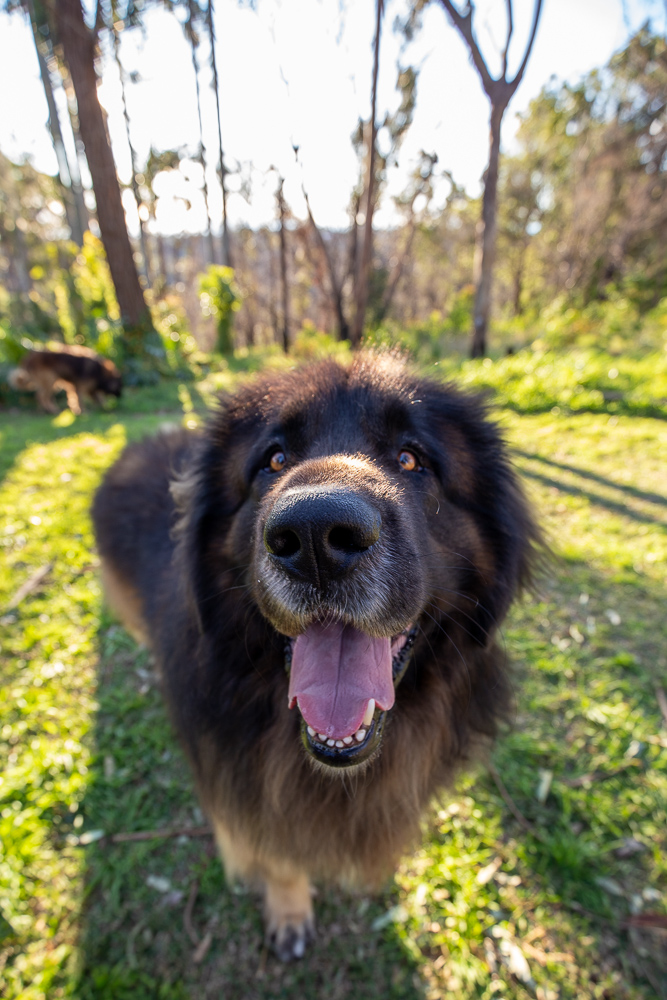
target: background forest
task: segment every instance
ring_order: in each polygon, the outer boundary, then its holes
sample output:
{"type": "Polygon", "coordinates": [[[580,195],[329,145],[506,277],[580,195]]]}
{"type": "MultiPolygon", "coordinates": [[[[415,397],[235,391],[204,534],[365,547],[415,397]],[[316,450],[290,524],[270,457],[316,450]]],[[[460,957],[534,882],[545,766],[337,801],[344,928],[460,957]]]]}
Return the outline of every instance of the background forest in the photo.
{"type": "MultiPolygon", "coordinates": [[[[627,0],[627,39],[608,61],[575,80],[551,77],[521,111],[515,135],[507,142],[513,96],[532,68],[554,0],[368,2],[363,114],[348,123],[354,180],[335,226],[306,147],[281,117],[289,164],[236,161],[224,126],[252,95],[225,85],[215,30],[225,20],[210,0],[2,0],[1,25],[22,22],[33,41],[58,173],[41,172],[30,157],[0,152],[0,992],[10,1000],[183,1000],[297,997],[432,1000],[651,1000],[667,997],[667,424],[667,49],[662,2],[627,0]],[[165,713],[152,661],[104,608],[88,510],[100,478],[127,443],[166,426],[198,427],[217,397],[265,365],[288,367],[329,353],[347,357],[360,343],[404,348],[424,372],[485,392],[554,549],[554,560],[537,593],[513,610],[502,635],[515,664],[516,718],[484,767],[476,766],[431,810],[420,843],[377,897],[320,890],[318,940],[301,964],[284,967],[265,949],[257,901],[244,889],[227,884],[165,713]],[[441,101],[453,105],[474,89],[489,127],[487,165],[478,191],[452,169],[465,132],[448,137],[451,163],[440,146],[412,147],[428,67],[413,47],[431,30],[437,10],[452,48],[431,55],[445,62],[462,53],[468,76],[441,101]],[[89,347],[119,365],[124,394],[84,413],[39,414],[32,394],[11,388],[6,376],[32,348],[89,347]],[[189,118],[197,141],[158,145],[145,136],[136,98],[142,79],[130,57],[133,40],[152,41],[156,12],[177,24],[181,63],[188,71],[189,118]],[[111,73],[120,93],[120,140],[104,104],[111,73]],[[168,226],[168,214],[186,221],[198,205],[200,225],[168,226]],[[397,84],[387,103],[382,72],[397,84]],[[383,54],[391,44],[399,54],[396,68],[383,54]]],[[[354,9],[342,1],[336,11],[338,42],[354,9]]],[[[334,122],[311,121],[325,147],[334,122]]],[[[327,159],[343,174],[344,152],[326,147],[327,159]]],[[[228,2],[227,9],[257,12],[263,5],[228,2]]],[[[335,86],[323,71],[312,90],[335,86]]],[[[173,109],[150,106],[155,121],[173,109]]]]}

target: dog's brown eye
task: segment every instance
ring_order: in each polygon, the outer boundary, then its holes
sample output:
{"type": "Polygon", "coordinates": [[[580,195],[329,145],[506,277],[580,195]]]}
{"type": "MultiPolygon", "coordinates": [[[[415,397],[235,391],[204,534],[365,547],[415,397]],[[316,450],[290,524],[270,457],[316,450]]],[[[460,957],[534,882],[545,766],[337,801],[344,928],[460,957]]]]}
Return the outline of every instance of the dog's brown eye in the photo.
{"type": "Polygon", "coordinates": [[[415,470],[419,467],[419,463],[415,455],[411,452],[403,449],[398,455],[398,462],[404,470],[409,472],[415,470]]]}
{"type": "Polygon", "coordinates": [[[269,466],[272,471],[277,472],[282,471],[286,464],[286,457],[283,451],[276,451],[272,456],[270,460],[269,466]]]}

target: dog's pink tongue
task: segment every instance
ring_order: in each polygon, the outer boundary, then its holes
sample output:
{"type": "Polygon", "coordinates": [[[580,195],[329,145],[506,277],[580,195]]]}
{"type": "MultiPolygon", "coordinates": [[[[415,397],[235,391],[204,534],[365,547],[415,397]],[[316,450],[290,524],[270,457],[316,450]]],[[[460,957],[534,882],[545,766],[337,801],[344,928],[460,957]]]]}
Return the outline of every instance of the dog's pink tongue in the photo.
{"type": "Polygon", "coordinates": [[[392,674],[391,640],[387,638],[373,638],[349,625],[315,623],[294,641],[288,698],[290,709],[297,703],[306,723],[318,732],[330,738],[340,739],[352,735],[360,728],[369,699],[374,699],[378,708],[385,710],[390,709],[395,701],[392,674]]]}

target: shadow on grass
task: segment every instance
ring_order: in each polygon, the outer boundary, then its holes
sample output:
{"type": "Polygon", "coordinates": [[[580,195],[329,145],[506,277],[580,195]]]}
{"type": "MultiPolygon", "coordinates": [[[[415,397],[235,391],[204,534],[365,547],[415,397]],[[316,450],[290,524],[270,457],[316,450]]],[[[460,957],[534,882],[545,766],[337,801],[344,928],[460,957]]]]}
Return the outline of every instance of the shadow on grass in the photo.
{"type": "MultiPolygon", "coordinates": [[[[538,462],[556,469],[568,472],[585,479],[593,481],[601,485],[618,491],[626,497],[667,507],[667,497],[661,494],[644,491],[624,483],[620,483],[592,472],[582,467],[556,461],[535,452],[527,452],[517,448],[512,448],[513,454],[529,460],[538,462]]],[[[598,502],[597,495],[590,495],[592,502],[598,502]]],[[[552,480],[546,480],[550,485],[552,480]]],[[[625,506],[622,512],[626,512],[625,506]]],[[[617,509],[618,505],[612,509],[617,509]]]]}

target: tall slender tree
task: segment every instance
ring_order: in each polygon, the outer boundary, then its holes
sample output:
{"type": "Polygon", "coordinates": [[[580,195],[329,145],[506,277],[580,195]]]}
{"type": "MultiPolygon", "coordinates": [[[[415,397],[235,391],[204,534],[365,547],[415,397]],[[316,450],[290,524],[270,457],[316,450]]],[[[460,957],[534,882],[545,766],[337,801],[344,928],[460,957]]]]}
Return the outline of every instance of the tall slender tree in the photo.
{"type": "Polygon", "coordinates": [[[377,128],[376,114],[377,110],[377,86],[379,66],[380,37],[384,4],[383,0],[376,0],[376,20],[371,95],[371,115],[367,127],[366,155],[367,159],[366,180],[364,194],[364,226],[362,247],[359,259],[356,287],[356,307],[354,319],[350,332],[351,343],[355,347],[359,346],[362,337],[368,299],[369,281],[372,252],[374,199],[375,167],[377,128]]]}
{"type": "Polygon", "coordinates": [[[514,27],[512,0],[505,0],[507,11],[507,33],[502,56],[502,71],[497,79],[491,75],[474,34],[473,19],[475,8],[472,0],[468,0],[464,9],[460,11],[451,0],[440,0],[454,26],[466,44],[491,106],[488,164],[484,174],[484,187],[481,218],[478,225],[475,261],[475,287],[474,328],[471,350],[472,358],[486,354],[488,328],[490,315],[497,227],[497,198],[501,129],[504,112],[523,78],[536,35],[543,0],[534,0],[532,26],[522,61],[513,78],[508,79],[508,55],[514,27]]]}
{"type": "Polygon", "coordinates": [[[219,158],[217,171],[222,193],[222,264],[227,266],[233,267],[228,223],[227,206],[227,195],[226,178],[227,172],[224,162],[221,126],[220,92],[215,47],[215,32],[213,14],[213,0],[208,0],[206,18],[210,44],[210,54],[212,75],[213,79],[212,84],[215,94],[216,102],[219,158]]]}
{"type": "Polygon", "coordinates": [[[290,343],[290,303],[287,270],[286,222],[287,214],[287,209],[284,197],[284,178],[279,175],[278,180],[278,187],[276,193],[279,227],[280,265],[282,296],[282,315],[281,338],[284,351],[288,354],[290,343]]]}
{"type": "Polygon", "coordinates": [[[37,7],[34,0],[4,0],[0,8],[9,13],[20,10],[26,15],[30,24],[38,62],[39,70],[48,110],[48,118],[47,123],[58,165],[58,173],[67,220],[72,239],[81,247],[88,219],[80,187],[80,179],[77,171],[72,169],[63,136],[54,90],[51,63],[54,62],[51,32],[46,14],[41,4],[37,7]]]}
{"type": "Polygon", "coordinates": [[[99,225],[126,333],[126,342],[130,353],[140,355],[144,352],[143,333],[151,321],[139,280],[128,235],[116,170],[104,117],[97,95],[97,75],[95,67],[96,35],[86,24],[80,0],[54,0],[54,10],[57,33],[70,74],[76,97],[80,129],[95,193],[99,225]]]}
{"type": "Polygon", "coordinates": [[[199,74],[199,63],[198,50],[200,42],[199,31],[199,26],[204,17],[204,13],[195,0],[186,0],[187,17],[183,27],[191,49],[191,58],[194,72],[199,130],[199,146],[197,159],[201,166],[203,175],[203,185],[202,190],[204,199],[207,222],[206,239],[210,264],[215,262],[215,255],[210,214],[208,184],[206,175],[207,165],[203,134],[203,128],[199,74]]]}

